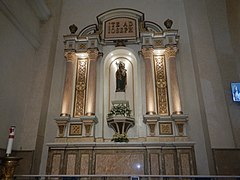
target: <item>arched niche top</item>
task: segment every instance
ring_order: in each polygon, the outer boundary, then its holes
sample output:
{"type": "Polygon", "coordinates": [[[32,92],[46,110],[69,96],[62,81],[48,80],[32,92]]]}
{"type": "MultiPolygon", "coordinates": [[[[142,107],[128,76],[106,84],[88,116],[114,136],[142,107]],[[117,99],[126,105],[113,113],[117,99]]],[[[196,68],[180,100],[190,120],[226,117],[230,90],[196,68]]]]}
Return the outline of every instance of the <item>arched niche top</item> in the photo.
{"type": "Polygon", "coordinates": [[[111,59],[116,59],[120,57],[125,57],[123,58],[131,59],[131,61],[134,65],[136,63],[137,59],[136,60],[136,55],[133,50],[132,50],[129,48],[123,47],[119,47],[121,48],[116,48],[113,50],[107,53],[107,55],[102,59],[105,59],[105,63],[104,61],[105,66],[107,66],[111,63],[111,59]]]}
{"type": "Polygon", "coordinates": [[[138,21],[144,21],[144,14],[141,12],[137,10],[128,8],[116,8],[118,9],[114,9],[104,12],[101,14],[97,16],[97,20],[99,24],[103,24],[104,21],[114,18],[119,17],[127,17],[131,18],[138,19],[138,21]]]}
{"type": "Polygon", "coordinates": [[[88,26],[81,30],[79,34],[78,33],[78,37],[87,36],[93,34],[97,32],[98,28],[96,24],[92,24],[88,26]]]}

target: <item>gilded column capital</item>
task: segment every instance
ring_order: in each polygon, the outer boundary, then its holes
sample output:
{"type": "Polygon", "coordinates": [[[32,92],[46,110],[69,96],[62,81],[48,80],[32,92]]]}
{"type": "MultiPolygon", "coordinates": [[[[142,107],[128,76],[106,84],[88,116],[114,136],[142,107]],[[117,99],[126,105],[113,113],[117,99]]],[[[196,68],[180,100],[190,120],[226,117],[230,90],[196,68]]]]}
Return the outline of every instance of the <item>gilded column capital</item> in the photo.
{"type": "Polygon", "coordinates": [[[96,49],[88,49],[87,52],[90,60],[92,61],[93,60],[94,61],[95,59],[96,61],[99,55],[99,51],[96,49]]]}
{"type": "Polygon", "coordinates": [[[141,53],[145,60],[147,59],[152,58],[153,54],[153,48],[142,48],[142,49],[141,53]]]}
{"type": "Polygon", "coordinates": [[[165,50],[165,55],[167,59],[171,57],[176,57],[176,54],[178,50],[177,47],[167,47],[165,50]]]}
{"type": "Polygon", "coordinates": [[[71,62],[75,60],[76,59],[76,55],[75,52],[67,51],[69,52],[65,52],[64,58],[65,57],[67,61],[71,61],[71,62]]]}

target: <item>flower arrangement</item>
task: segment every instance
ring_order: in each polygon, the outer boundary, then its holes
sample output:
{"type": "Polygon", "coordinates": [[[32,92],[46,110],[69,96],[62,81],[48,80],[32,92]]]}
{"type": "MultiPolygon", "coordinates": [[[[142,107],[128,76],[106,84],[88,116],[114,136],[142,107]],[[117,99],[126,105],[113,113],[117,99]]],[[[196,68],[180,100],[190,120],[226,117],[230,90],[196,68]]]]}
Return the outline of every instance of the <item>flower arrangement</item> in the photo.
{"type": "Polygon", "coordinates": [[[128,106],[124,104],[114,104],[111,109],[109,113],[108,112],[108,116],[112,116],[121,115],[126,117],[130,117],[131,111],[129,107],[130,106],[128,106]]]}
{"type": "Polygon", "coordinates": [[[127,138],[127,134],[125,133],[122,134],[116,133],[113,135],[113,139],[112,137],[111,141],[118,142],[129,142],[129,139],[127,138]]]}

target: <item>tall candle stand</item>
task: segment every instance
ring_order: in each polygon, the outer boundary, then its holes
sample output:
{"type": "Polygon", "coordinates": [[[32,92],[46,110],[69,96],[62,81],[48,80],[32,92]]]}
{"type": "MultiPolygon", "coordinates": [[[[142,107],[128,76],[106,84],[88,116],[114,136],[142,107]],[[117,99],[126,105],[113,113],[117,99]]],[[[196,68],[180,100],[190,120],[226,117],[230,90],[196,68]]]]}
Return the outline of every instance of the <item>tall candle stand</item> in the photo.
{"type": "Polygon", "coordinates": [[[7,157],[0,158],[1,162],[2,160],[1,167],[1,180],[12,180],[13,178],[13,176],[17,165],[18,167],[19,163],[19,162],[22,158],[17,157],[5,156],[7,157]]]}
{"type": "Polygon", "coordinates": [[[12,180],[13,178],[14,172],[16,168],[19,164],[19,161],[23,158],[15,157],[10,156],[12,149],[13,141],[15,133],[15,126],[11,126],[9,129],[9,135],[7,148],[6,152],[6,156],[2,158],[0,158],[1,162],[1,180],[12,180]]]}

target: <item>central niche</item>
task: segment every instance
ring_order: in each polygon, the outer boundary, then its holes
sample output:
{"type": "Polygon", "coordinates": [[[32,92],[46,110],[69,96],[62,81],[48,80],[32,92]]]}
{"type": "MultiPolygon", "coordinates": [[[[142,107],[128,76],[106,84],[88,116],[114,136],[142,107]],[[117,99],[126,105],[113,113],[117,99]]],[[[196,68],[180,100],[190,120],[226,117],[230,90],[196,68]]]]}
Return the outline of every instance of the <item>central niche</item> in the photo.
{"type": "MultiPolygon", "coordinates": [[[[126,132],[129,128],[134,126],[134,119],[132,120],[135,116],[136,94],[136,86],[138,79],[136,74],[137,70],[137,62],[135,57],[132,51],[128,48],[117,48],[112,51],[106,56],[104,65],[105,69],[104,88],[107,89],[103,92],[105,93],[104,100],[104,107],[105,107],[104,111],[105,115],[104,117],[109,118],[109,114],[113,107],[114,106],[118,106],[122,105],[127,108],[131,110],[130,114],[126,113],[121,115],[125,116],[122,121],[125,121],[127,115],[127,122],[130,118],[131,124],[125,124],[123,127],[118,124],[118,128],[113,128],[115,121],[116,121],[115,114],[108,119],[108,126],[106,130],[107,136],[113,137],[111,136],[115,133],[109,130],[109,126],[117,133],[121,133],[126,132]],[[110,125],[109,122],[112,117],[114,123],[110,125]]],[[[134,133],[130,136],[135,136],[134,133]]],[[[117,115],[120,120],[122,119],[117,115]]]]}
{"type": "Polygon", "coordinates": [[[134,115],[135,97],[135,90],[134,86],[136,86],[136,76],[135,71],[137,66],[136,59],[133,53],[127,48],[117,48],[109,53],[106,58],[105,61],[105,88],[108,90],[104,92],[107,93],[107,99],[105,99],[105,103],[107,103],[105,107],[107,107],[107,112],[109,112],[112,106],[112,102],[120,100],[121,101],[127,101],[129,102],[129,106],[132,111],[131,115],[134,115]]]}

